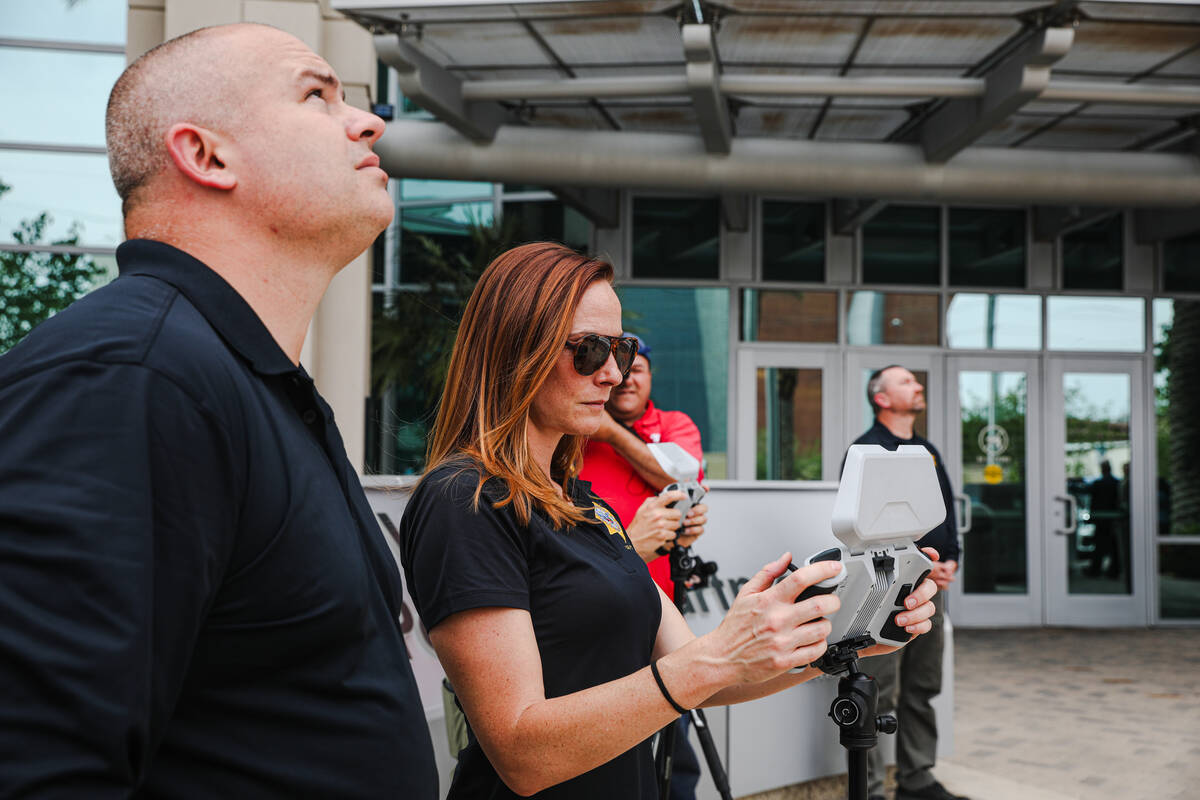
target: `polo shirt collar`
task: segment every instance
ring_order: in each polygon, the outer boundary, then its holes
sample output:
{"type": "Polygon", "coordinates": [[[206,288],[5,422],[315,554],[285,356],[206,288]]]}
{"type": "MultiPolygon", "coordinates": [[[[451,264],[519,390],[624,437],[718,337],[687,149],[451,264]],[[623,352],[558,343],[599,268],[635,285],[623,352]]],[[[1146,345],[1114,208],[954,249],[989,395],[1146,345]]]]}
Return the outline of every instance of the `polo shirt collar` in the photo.
{"type": "Polygon", "coordinates": [[[121,275],[147,275],[166,282],[182,293],[200,312],[229,346],[240,354],[259,374],[276,375],[304,372],[289,360],[256,313],[238,292],[213,270],[191,255],[166,243],[144,239],[132,239],[117,246],[116,257],[121,275]]]}
{"type": "Polygon", "coordinates": [[[873,429],[877,434],[885,440],[895,445],[910,443],[916,438],[915,433],[913,438],[907,439],[902,439],[896,435],[882,423],[875,419],[873,429]]]}

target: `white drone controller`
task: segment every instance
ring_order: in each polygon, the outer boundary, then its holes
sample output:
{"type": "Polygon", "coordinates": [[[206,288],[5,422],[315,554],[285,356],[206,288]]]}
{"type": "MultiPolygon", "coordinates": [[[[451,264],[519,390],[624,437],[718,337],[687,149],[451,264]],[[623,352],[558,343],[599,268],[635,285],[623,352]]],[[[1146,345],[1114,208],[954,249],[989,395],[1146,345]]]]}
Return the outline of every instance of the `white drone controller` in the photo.
{"type": "Polygon", "coordinates": [[[946,511],[931,453],[921,446],[905,445],[891,452],[878,445],[854,445],[849,448],[832,515],[832,531],[843,544],[809,556],[804,565],[820,561],[840,561],[843,569],[836,575],[808,588],[797,598],[797,602],[821,594],[835,594],[841,601],[840,609],[829,618],[832,625],[826,655],[813,664],[828,672],[843,671],[842,661],[854,651],[878,643],[901,647],[912,637],[894,621],[909,593],[930,574],[932,563],[914,542],[945,519],[946,511]]]}
{"type": "Polygon", "coordinates": [[[686,498],[672,503],[669,507],[681,510],[681,525],[691,508],[702,500],[707,493],[699,481],[700,462],[675,442],[664,443],[648,443],[647,447],[662,469],[669,475],[676,477],[676,481],[665,487],[659,495],[675,491],[684,491],[686,498]]]}

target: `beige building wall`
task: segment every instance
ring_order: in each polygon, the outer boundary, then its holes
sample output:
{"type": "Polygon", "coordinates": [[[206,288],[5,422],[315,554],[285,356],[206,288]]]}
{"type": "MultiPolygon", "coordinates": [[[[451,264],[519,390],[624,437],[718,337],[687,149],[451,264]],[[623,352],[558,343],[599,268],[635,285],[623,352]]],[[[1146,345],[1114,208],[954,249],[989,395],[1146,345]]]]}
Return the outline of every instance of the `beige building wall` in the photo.
{"type": "MultiPolygon", "coordinates": [[[[348,102],[366,110],[375,94],[376,62],[371,35],[333,10],[327,0],[129,0],[127,16],[127,59],[131,61],[158,43],[200,27],[235,22],[262,22],[295,34],[331,64],[344,84],[348,102]]],[[[365,399],[369,391],[370,341],[370,251],[358,256],[334,279],[313,321],[300,359],[333,409],[351,462],[362,473],[365,454],[365,399]]]]}

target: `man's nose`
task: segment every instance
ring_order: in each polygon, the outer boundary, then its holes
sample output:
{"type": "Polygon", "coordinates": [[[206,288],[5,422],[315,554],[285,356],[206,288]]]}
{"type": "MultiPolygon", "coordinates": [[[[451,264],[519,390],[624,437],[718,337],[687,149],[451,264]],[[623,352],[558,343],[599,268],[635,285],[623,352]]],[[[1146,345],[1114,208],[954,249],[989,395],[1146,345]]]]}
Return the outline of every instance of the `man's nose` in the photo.
{"type": "Polygon", "coordinates": [[[351,107],[352,111],[347,126],[347,132],[351,139],[356,140],[365,139],[371,146],[380,138],[386,126],[383,119],[372,113],[351,107]]]}

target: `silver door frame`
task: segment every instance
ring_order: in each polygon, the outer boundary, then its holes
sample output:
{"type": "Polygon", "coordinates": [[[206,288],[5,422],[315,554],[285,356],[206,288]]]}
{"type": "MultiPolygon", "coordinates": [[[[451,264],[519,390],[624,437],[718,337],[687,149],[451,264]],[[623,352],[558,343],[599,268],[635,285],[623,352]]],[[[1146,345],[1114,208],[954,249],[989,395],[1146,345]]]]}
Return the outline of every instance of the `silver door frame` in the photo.
{"type": "Polygon", "coordinates": [[[1150,493],[1152,424],[1147,405],[1147,382],[1146,359],[1140,355],[1127,357],[1074,355],[1047,355],[1045,366],[1046,399],[1043,431],[1046,502],[1042,505],[1045,533],[1043,537],[1045,624],[1096,627],[1149,625],[1152,620],[1152,588],[1156,586],[1154,579],[1154,554],[1155,538],[1152,534],[1150,493]],[[1053,496],[1066,493],[1061,477],[1065,474],[1065,399],[1061,386],[1065,373],[1104,373],[1127,374],[1130,379],[1130,425],[1132,470],[1130,492],[1130,571],[1132,591],[1129,595],[1070,595],[1065,581],[1068,537],[1052,532],[1065,524],[1064,504],[1050,501],[1053,496]]]}
{"type": "MultiPolygon", "coordinates": [[[[1041,359],[1037,356],[1002,356],[989,354],[947,357],[944,398],[947,434],[943,451],[955,493],[963,493],[962,476],[961,405],[958,379],[962,372],[981,371],[1023,372],[1026,376],[1026,539],[1026,562],[1027,592],[1023,594],[966,594],[961,578],[951,584],[949,594],[955,622],[965,627],[1025,627],[1042,625],[1044,613],[1042,559],[1044,481],[1041,439],[1044,394],[1041,379],[1041,359]]],[[[961,536],[964,560],[970,558],[970,531],[961,536]]]]}

